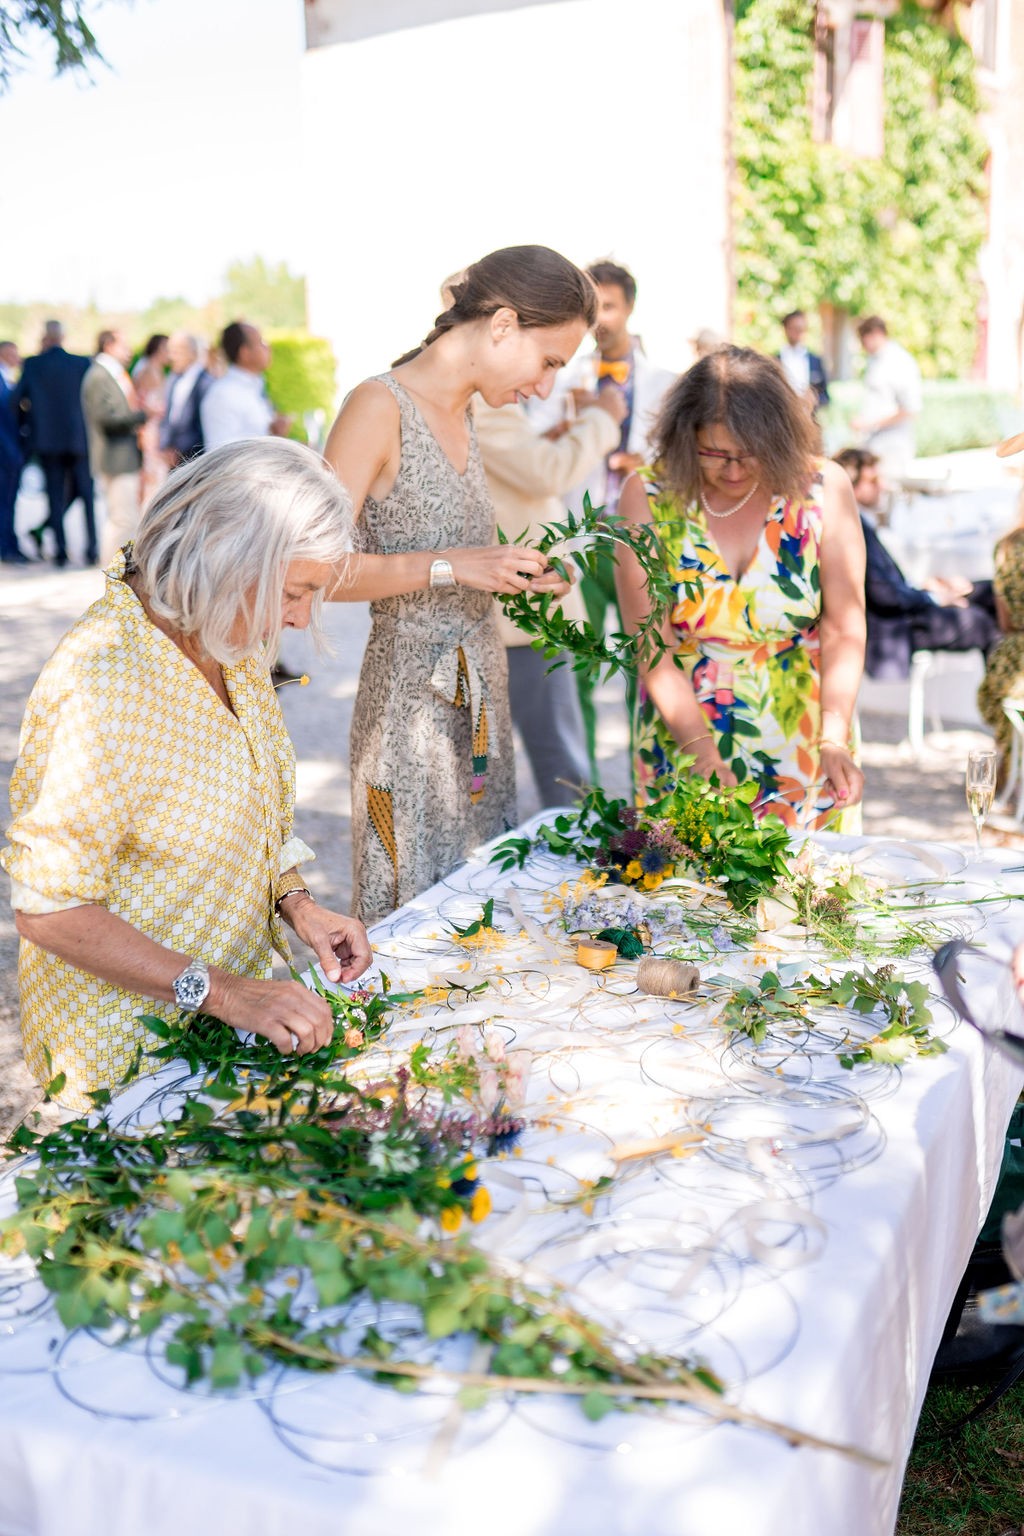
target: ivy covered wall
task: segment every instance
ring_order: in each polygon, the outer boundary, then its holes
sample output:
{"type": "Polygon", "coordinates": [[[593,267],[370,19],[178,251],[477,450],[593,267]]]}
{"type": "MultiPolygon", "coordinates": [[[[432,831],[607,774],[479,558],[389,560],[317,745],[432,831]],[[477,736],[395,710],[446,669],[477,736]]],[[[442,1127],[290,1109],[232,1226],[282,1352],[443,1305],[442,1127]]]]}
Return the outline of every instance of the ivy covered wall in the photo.
{"type": "Polygon", "coordinates": [[[885,151],[882,160],[863,159],[812,138],[813,0],[737,0],[735,37],[736,85],[736,340],[769,350],[778,348],[780,315],[799,306],[813,315],[822,302],[857,315],[880,312],[930,376],[965,377],[970,371],[975,349],[978,256],[985,232],[985,141],[978,125],[980,102],[971,48],[914,4],[905,4],[885,24],[885,151]]]}

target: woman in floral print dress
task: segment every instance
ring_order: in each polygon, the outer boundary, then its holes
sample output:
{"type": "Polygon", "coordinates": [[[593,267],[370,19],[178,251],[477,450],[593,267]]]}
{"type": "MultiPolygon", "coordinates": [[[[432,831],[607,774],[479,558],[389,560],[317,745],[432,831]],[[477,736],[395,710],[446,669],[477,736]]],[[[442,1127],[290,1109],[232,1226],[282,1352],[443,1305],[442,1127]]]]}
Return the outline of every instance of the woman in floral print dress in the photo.
{"type": "MultiPolygon", "coordinates": [[[[629,480],[619,510],[634,523],[654,522],[673,572],[678,597],[664,627],[666,653],[643,672],[634,764],[638,791],[650,796],[683,756],[694,759],[693,771],[727,785],[756,782],[759,806],[794,826],[836,825],[836,814],[860,803],[864,778],[853,757],[854,711],[864,656],[864,542],[849,482],[835,465],[815,460],[817,428],[776,362],[747,349],[723,347],[683,375],[666,400],[655,437],[656,465],[629,480]]],[[[637,628],[650,612],[640,568],[628,555],[619,562],[620,600],[625,623],[637,628]]]]}

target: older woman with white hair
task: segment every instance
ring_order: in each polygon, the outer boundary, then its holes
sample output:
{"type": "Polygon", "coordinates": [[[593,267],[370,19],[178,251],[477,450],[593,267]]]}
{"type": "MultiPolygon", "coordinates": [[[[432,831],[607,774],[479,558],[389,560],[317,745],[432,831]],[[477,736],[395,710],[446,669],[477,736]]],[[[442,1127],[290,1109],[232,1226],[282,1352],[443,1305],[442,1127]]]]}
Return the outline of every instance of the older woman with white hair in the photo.
{"type": "Polygon", "coordinates": [[[135,545],[125,546],[108,569],[106,591],[60,642],[29,697],[12,789],[13,822],[0,860],[9,873],[21,947],[19,972],[25,1057],[36,1077],[67,1076],[60,1098],[75,1108],[87,1107],[89,1092],[116,1084],[148,1035],[141,1013],[170,1019],[200,1011],[268,1038],[281,1050],[314,1051],[331,1037],[329,1004],[297,982],[270,980],[272,949],[289,956],[282,920],[315,952],[329,978],[346,982],[363,973],[371,959],[365,928],[357,920],[324,910],[312,900],[297,866],[314,855],[293,833],[294,755],[270,678],[265,644],[285,628],[315,625],[325,587],[334,586],[350,545],[352,518],[348,497],[322,459],[297,444],[271,439],[229,445],[176,470],[148,506],[135,545]]]}

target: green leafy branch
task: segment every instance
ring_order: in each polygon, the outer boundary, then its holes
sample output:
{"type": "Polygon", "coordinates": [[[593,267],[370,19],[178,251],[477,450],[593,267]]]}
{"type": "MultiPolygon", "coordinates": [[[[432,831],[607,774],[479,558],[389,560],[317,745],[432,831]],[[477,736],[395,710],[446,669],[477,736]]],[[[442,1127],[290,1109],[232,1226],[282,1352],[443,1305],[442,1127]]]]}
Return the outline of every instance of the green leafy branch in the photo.
{"type": "Polygon", "coordinates": [[[893,1064],[912,1057],[942,1054],[949,1048],[929,1033],[933,1019],[928,989],[923,982],[906,980],[890,964],[877,970],[851,970],[836,978],[824,978],[811,974],[786,983],[776,971],[765,971],[754,984],[737,984],[734,978],[719,975],[709,982],[727,994],[717,1020],[724,1028],[742,1033],[760,1045],[773,1030],[807,1026],[812,1009],[827,1007],[846,1009],[861,1017],[877,1016],[884,1022],[873,1037],[854,1049],[841,1051],[837,1057],[844,1069],[871,1062],[893,1064]]]}
{"type": "MultiPolygon", "coordinates": [[[[606,638],[585,621],[568,619],[561,608],[561,600],[551,594],[517,593],[499,597],[508,617],[531,638],[531,646],[559,666],[569,657],[574,671],[599,679],[617,672],[631,673],[641,664],[654,665],[667,649],[663,631],[664,618],[676,601],[676,591],[655,526],[630,524],[617,515],[594,509],[586,495],[581,515],[568,511],[564,521],[545,525],[541,538],[530,543],[566,581],[576,574],[595,574],[600,547],[628,547],[640,566],[650,600],[650,614],[634,633],[617,630],[606,638]],[[560,545],[572,546],[559,555],[560,545]]],[[[498,529],[499,542],[510,543],[506,535],[498,529]]],[[[514,542],[524,544],[525,533],[514,542]]]]}

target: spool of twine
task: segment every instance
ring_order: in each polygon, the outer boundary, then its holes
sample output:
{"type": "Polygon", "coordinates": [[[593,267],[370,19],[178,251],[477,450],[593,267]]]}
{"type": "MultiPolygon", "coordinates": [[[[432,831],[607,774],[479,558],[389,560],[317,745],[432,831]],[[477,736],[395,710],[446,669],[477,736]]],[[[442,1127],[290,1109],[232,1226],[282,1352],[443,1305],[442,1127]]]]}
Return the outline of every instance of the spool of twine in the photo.
{"type": "Polygon", "coordinates": [[[696,991],[700,983],[700,973],[696,966],[676,960],[655,956],[648,956],[641,960],[638,967],[637,980],[639,989],[647,994],[664,997],[685,997],[696,991]]]}
{"type": "Polygon", "coordinates": [[[577,963],[592,971],[604,970],[614,964],[618,956],[616,945],[602,940],[584,938],[577,943],[576,957],[577,963]]]}

